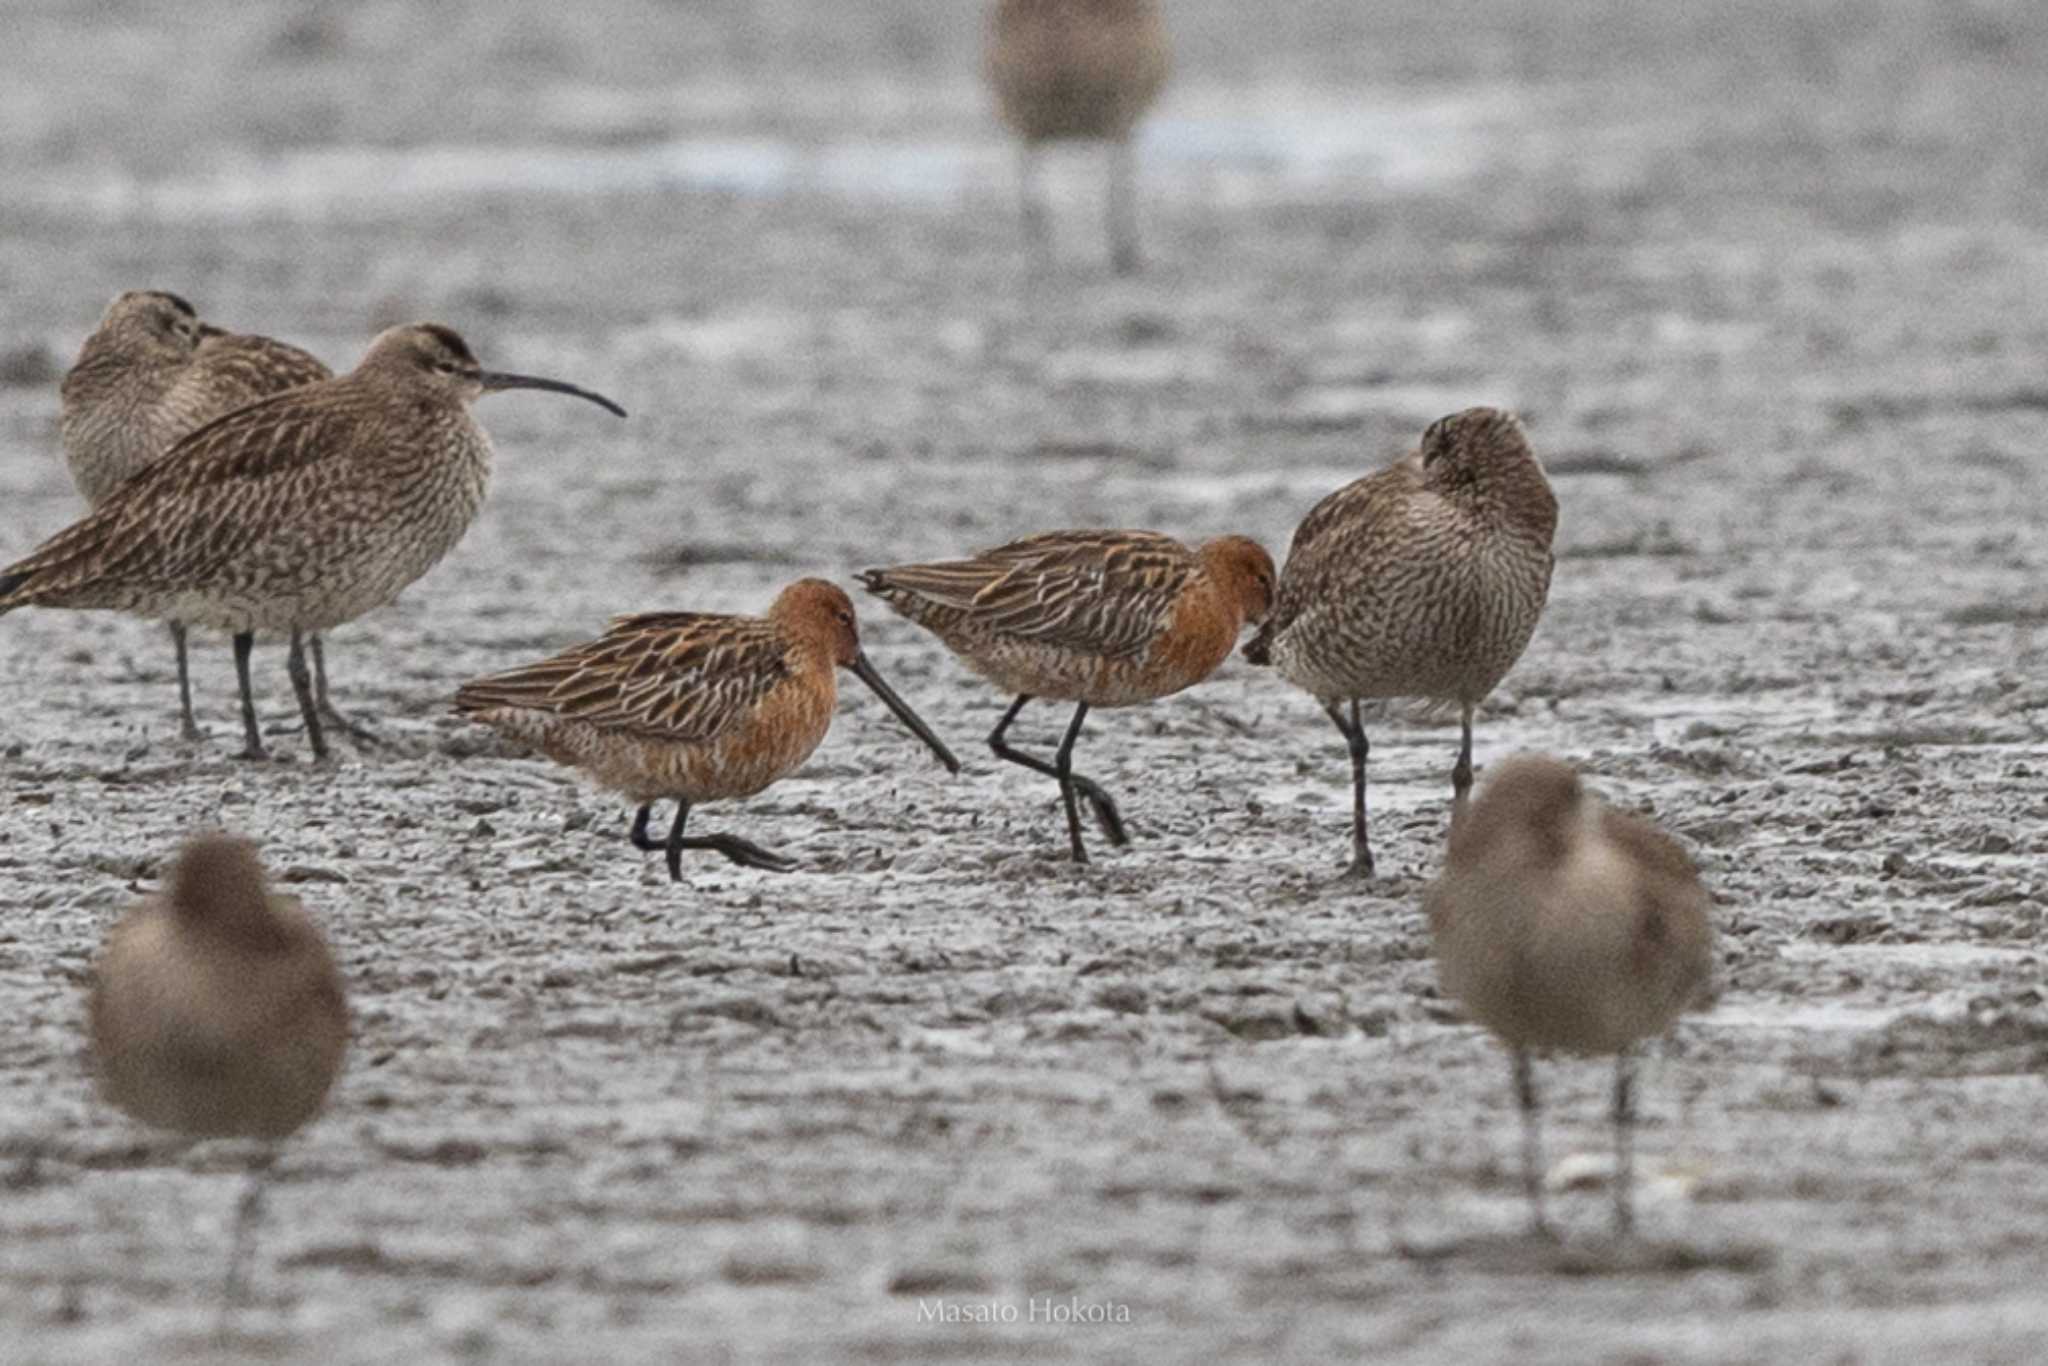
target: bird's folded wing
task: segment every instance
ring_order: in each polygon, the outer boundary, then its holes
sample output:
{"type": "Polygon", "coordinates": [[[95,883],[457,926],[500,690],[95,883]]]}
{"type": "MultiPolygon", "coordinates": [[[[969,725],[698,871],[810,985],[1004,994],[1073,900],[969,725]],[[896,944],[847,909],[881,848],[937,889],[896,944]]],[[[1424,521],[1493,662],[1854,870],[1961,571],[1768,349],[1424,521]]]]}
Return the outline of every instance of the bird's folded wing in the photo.
{"type": "Polygon", "coordinates": [[[684,743],[711,741],[738,720],[789,674],[788,645],[770,622],[760,618],[680,613],[653,613],[618,617],[604,636],[537,663],[466,684],[457,694],[458,709],[473,712],[506,707],[540,711],[602,728],[684,743]]]}
{"type": "Polygon", "coordinates": [[[124,482],[88,516],[57,533],[30,555],[0,573],[0,599],[17,592],[27,600],[118,583],[203,587],[222,569],[297,515],[325,511],[319,506],[345,494],[350,481],[363,477],[359,464],[344,455],[353,445],[378,440],[376,409],[348,402],[308,403],[294,390],[236,410],[192,432],[163,456],[124,482]]]}
{"type": "Polygon", "coordinates": [[[1140,654],[1165,626],[1196,564],[1193,554],[1172,538],[1146,531],[1052,532],[985,551],[973,559],[885,570],[888,586],[915,592],[969,614],[977,631],[1113,658],[1140,654]]]}

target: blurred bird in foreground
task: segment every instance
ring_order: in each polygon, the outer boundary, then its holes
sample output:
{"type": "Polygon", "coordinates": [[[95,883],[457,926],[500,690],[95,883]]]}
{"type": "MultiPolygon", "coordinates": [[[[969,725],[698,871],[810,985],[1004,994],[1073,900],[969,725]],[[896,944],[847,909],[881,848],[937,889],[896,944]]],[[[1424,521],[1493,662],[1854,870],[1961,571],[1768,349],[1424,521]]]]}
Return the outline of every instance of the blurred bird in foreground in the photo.
{"type": "Polygon", "coordinates": [[[1538,1102],[1530,1063],[1533,1050],[1615,1055],[1615,1224],[1620,1233],[1632,1231],[1633,1049],[1639,1040],[1662,1033],[1699,993],[1710,971],[1713,934],[1708,915],[1709,898],[1687,853],[1648,820],[1611,808],[1587,791],[1572,768],[1550,757],[1521,755],[1499,764],[1473,803],[1455,816],[1444,870],[1425,897],[1442,989],[1506,1044],[1512,1054],[1514,1086],[1524,1122],[1523,1178],[1535,1231],[1548,1233],[1543,1207],[1538,1102]]]}
{"type": "Polygon", "coordinates": [[[1411,697],[1453,703],[1460,709],[1463,738],[1452,778],[1455,804],[1464,800],[1473,782],[1471,725],[1475,709],[1522,655],[1544,609],[1552,572],[1558,505],[1519,421],[1508,412],[1479,406],[1437,420],[1423,434],[1418,454],[1345,486],[1318,502],[1298,527],[1282,571],[1274,611],[1242,652],[1252,663],[1269,665],[1317,699],[1348,742],[1354,786],[1352,875],[1366,878],[1375,870],[1366,821],[1366,763],[1369,751],[1360,699],[1411,697]]]}
{"type": "Polygon", "coordinates": [[[340,1070],[350,1034],[342,980],[321,933],[297,901],[270,891],[254,848],[243,840],[212,832],[194,838],[179,852],[161,890],[128,913],[110,932],[95,967],[89,1005],[90,1042],[101,1092],[108,1101],[141,1122],[196,1138],[237,1138],[263,1142],[237,1213],[223,1290],[222,1325],[241,1298],[245,1267],[271,1169],[282,1142],[318,1114],[340,1070]]]}
{"type": "Polygon", "coordinates": [[[0,573],[0,615],[22,606],[115,609],[220,629],[233,633],[246,741],[244,758],[265,758],[249,677],[249,657],[257,630],[290,633],[288,668],[315,757],[328,755],[302,640],[391,602],[459,542],[483,504],[493,449],[468,407],[484,393],[523,387],[569,394],[625,415],[612,400],[560,381],[483,370],[456,332],[425,322],[388,329],[349,375],[305,385],[243,407],[195,431],[117,487],[88,515],[0,573]]]}
{"type": "Polygon", "coordinates": [[[1050,249],[1050,231],[1040,178],[1043,143],[1066,140],[1097,140],[1109,142],[1107,221],[1113,268],[1120,275],[1138,269],[1132,129],[1155,100],[1169,73],[1171,49],[1156,0],[997,0],[987,31],[986,69],[1002,118],[1021,140],[1020,178],[1023,225],[1031,249],[1042,258],[1050,249]]]}
{"type": "Polygon", "coordinates": [[[456,709],[639,802],[630,840],[640,849],[664,851],[671,880],[681,882],[681,855],[685,849],[709,849],[744,867],[791,872],[798,863],[734,834],[685,836],[686,819],[696,804],[753,796],[800,766],[824,739],[834,714],[840,666],[857,675],[952,773],[960,771],[957,759],[877,673],[861,649],[853,604],[838,586],[812,577],[784,587],[764,617],[661,611],[615,617],[605,635],[539,662],[465,684],[456,695],[456,709]],[[665,842],[647,833],[654,801],[675,799],[677,811],[665,842]]]}
{"type": "Polygon", "coordinates": [[[1117,804],[1098,783],[1072,772],[1072,751],[1090,707],[1128,707],[1168,696],[1204,680],[1229,656],[1245,623],[1263,621],[1273,598],[1274,568],[1268,552],[1245,536],[1223,536],[1194,549],[1157,532],[1080,530],[1043,533],[988,550],[967,559],[866,570],[863,585],[903,616],[931,631],[970,668],[1017,697],[987,739],[996,756],[1057,779],[1066,813],[1073,862],[1086,863],[1076,797],[1085,797],[1113,846],[1128,842],[1117,804]],[[1078,704],[1052,764],[1007,746],[1003,736],[1024,705],[1035,697],[1078,704]]]}

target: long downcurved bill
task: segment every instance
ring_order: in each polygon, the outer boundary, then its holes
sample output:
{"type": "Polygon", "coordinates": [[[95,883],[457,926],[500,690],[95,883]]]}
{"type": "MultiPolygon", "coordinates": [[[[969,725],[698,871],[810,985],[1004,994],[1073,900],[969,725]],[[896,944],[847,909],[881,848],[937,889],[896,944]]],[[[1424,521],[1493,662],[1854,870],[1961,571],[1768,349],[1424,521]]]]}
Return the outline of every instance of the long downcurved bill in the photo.
{"type": "Polygon", "coordinates": [[[861,652],[848,667],[881,699],[910,730],[928,746],[951,773],[958,774],[962,768],[959,761],[907,704],[884,682],[861,652]]]}
{"type": "Polygon", "coordinates": [[[628,415],[620,405],[605,397],[567,382],[503,372],[480,371],[477,377],[485,392],[525,388],[567,394],[584,399],[604,408],[622,418],[628,415]]]}

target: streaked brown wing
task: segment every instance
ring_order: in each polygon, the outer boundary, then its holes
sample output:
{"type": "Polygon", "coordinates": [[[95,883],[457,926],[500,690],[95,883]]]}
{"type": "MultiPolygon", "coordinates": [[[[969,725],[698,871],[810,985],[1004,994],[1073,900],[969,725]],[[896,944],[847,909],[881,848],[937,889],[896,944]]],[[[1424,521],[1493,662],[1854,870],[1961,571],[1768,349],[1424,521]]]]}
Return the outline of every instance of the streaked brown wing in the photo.
{"type": "Polygon", "coordinates": [[[761,618],[709,614],[657,613],[618,617],[604,636],[534,664],[466,684],[457,692],[457,709],[471,712],[507,707],[542,711],[602,728],[690,743],[710,741],[738,720],[790,673],[786,643],[771,623],[761,618]]]}
{"type": "Polygon", "coordinates": [[[331,378],[332,371],[316,357],[298,347],[268,337],[243,334],[228,334],[203,340],[184,379],[204,387],[208,395],[226,411],[267,396],[331,378]]]}
{"type": "Polygon", "coordinates": [[[1269,618],[1247,647],[1247,657],[1263,663],[1270,643],[1279,637],[1317,596],[1331,591],[1326,567],[1336,560],[1338,581],[1349,577],[1349,572],[1371,573],[1371,566],[1358,547],[1371,544],[1373,526],[1382,518],[1399,517],[1404,500],[1423,487],[1420,460],[1412,456],[1339,488],[1316,503],[1295,530],[1269,618]],[[1342,563],[1348,556],[1357,562],[1347,566],[1342,563]]]}
{"type": "Polygon", "coordinates": [[[968,614],[977,630],[1112,658],[1141,654],[1165,625],[1175,601],[1196,566],[1194,555],[1174,539],[1154,532],[1121,530],[1048,532],[987,550],[968,560],[899,567],[882,572],[890,587],[912,591],[968,614]]]}
{"type": "Polygon", "coordinates": [[[377,421],[376,406],[338,380],[331,386],[297,389],[242,407],[196,430],[115,489],[92,513],[54,536],[0,575],[0,595],[21,590],[33,595],[91,584],[121,581],[202,584],[267,534],[279,512],[315,494],[320,477],[317,467],[343,449],[372,436],[364,430],[377,421]]]}
{"type": "Polygon", "coordinates": [[[1289,563],[1336,528],[1370,518],[1378,507],[1390,506],[1404,494],[1422,486],[1422,471],[1418,460],[1410,457],[1337,489],[1318,502],[1297,527],[1290,544],[1289,563]]]}

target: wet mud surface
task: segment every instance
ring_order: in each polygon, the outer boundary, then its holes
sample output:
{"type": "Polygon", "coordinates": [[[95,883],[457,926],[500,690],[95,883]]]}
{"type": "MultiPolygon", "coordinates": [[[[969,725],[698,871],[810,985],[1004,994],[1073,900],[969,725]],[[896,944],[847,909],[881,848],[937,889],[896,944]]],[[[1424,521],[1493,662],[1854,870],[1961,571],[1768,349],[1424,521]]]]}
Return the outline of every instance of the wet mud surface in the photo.
{"type": "MultiPolygon", "coordinates": [[[[203,1360],[243,1153],[146,1134],[93,1098],[78,1029],[91,950],[195,824],[246,831],[327,926],[353,990],[357,1044],[329,1112],[285,1154],[234,1355],[257,1360],[1321,1360],[2029,1360],[2048,1325],[2043,921],[2048,915],[2048,384],[2048,199],[2039,149],[2048,21],[2020,3],[1725,6],[1302,3],[1247,32],[1226,3],[1175,6],[1181,72],[1145,142],[1147,274],[1106,274],[1093,163],[1058,160],[1059,260],[1034,276],[1019,260],[1009,157],[973,80],[974,15],[905,3],[467,8],[434,23],[395,3],[300,19],[241,7],[23,4],[0,92],[0,555],[19,555],[78,511],[55,441],[55,375],[116,289],[153,284],[348,364],[380,324],[429,317],[459,327],[488,365],[563,376],[618,397],[630,422],[533,394],[484,401],[500,457],[489,505],[464,544],[399,603],[329,637],[338,694],[386,743],[310,764],[275,643],[257,657],[276,763],[241,764],[226,643],[196,644],[205,744],[182,744],[161,629],[115,616],[21,611],[0,626],[0,1353],[10,1361],[203,1360]],[[763,608],[780,584],[1076,524],[1255,534],[1276,551],[1320,494],[1402,451],[1432,417],[1477,401],[1522,408],[1563,505],[1555,588],[1536,640],[1479,722],[1479,759],[1554,750],[1689,843],[1717,896],[1717,994],[1644,1067],[1639,1245],[1606,1239],[1604,1066],[1565,1060],[1542,1067],[1562,1248],[1524,1241],[1506,1059],[1437,994],[1419,902],[1445,830],[1456,726],[1394,710],[1372,729],[1377,883],[1346,885],[1343,746],[1311,701],[1240,661],[1178,699],[1090,718],[1079,765],[1120,796],[1135,842],[1070,868],[1053,784],[994,762],[979,743],[1006,703],[879,605],[864,622],[869,656],[969,763],[949,779],[857,684],[812,763],[759,798],[693,817],[800,857],[781,878],[693,858],[683,887],[624,841],[631,810],[450,714],[456,684],[586,637],[620,610],[763,608]]],[[[1066,717],[1029,708],[1020,738],[1050,748],[1066,717]]]]}

